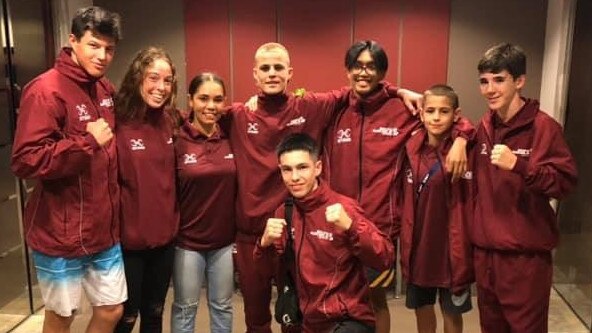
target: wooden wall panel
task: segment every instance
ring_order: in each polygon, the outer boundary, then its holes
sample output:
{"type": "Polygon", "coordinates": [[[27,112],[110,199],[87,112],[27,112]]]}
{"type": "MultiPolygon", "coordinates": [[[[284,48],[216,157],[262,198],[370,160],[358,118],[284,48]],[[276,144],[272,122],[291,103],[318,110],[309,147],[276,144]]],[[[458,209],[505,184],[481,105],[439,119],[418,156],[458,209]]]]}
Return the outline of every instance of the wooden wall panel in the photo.
{"type": "Polygon", "coordinates": [[[275,42],[277,34],[276,20],[277,0],[252,0],[248,1],[240,0],[231,0],[232,48],[232,78],[227,78],[228,82],[232,81],[229,97],[233,99],[232,101],[244,102],[251,96],[257,93],[257,89],[254,83],[253,74],[254,56],[255,52],[259,46],[267,42],[275,42]]]}
{"type": "Polygon", "coordinates": [[[279,11],[279,41],[289,49],[294,70],[294,74],[290,89],[302,87],[312,91],[325,91],[338,88],[348,83],[343,65],[343,58],[352,38],[351,32],[352,14],[352,8],[349,1],[337,0],[301,0],[297,1],[281,0],[279,11]]]}
{"type": "Polygon", "coordinates": [[[389,62],[389,68],[387,74],[386,79],[392,83],[397,84],[399,52],[400,15],[399,4],[400,0],[375,0],[371,1],[363,0],[355,0],[354,21],[354,37],[352,42],[369,39],[374,40],[381,44],[385,50],[387,54],[389,62]]]}
{"type": "Polygon", "coordinates": [[[253,58],[256,48],[265,42],[277,41],[285,45],[290,52],[294,74],[290,89],[302,87],[312,91],[325,91],[347,85],[344,64],[345,53],[353,41],[364,39],[374,39],[383,45],[389,57],[388,80],[403,87],[422,91],[435,82],[446,82],[447,73],[450,15],[450,0],[426,0],[414,3],[401,0],[302,0],[295,2],[288,0],[228,0],[224,1],[202,0],[184,0],[187,68],[187,82],[199,71],[208,70],[216,72],[226,80],[230,101],[243,101],[257,92],[252,77],[253,58]]]}
{"type": "Polygon", "coordinates": [[[433,84],[438,83],[445,83],[447,79],[448,49],[449,41],[450,11],[450,0],[423,0],[425,1],[406,2],[406,8],[404,8],[401,62],[401,86],[407,88],[419,91],[423,91],[433,84]]]}
{"type": "MultiPolygon", "coordinates": [[[[186,59],[186,65],[187,85],[196,74],[205,71],[212,71],[219,75],[227,81],[230,76],[230,50],[229,7],[227,1],[205,0],[198,1],[188,0],[184,0],[186,59]]],[[[184,98],[187,87],[179,87],[180,92],[179,97],[184,98]]]]}

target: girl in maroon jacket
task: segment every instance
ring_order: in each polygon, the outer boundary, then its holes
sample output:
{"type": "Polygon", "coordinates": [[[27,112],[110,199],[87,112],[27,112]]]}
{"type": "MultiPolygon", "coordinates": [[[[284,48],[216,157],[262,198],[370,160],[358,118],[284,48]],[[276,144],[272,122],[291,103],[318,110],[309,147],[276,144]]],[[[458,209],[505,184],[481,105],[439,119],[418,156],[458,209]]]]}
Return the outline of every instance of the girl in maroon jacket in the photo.
{"type": "Polygon", "coordinates": [[[400,200],[396,211],[401,214],[400,244],[401,248],[401,264],[403,275],[408,284],[406,304],[408,308],[415,309],[418,333],[436,333],[436,319],[434,309],[437,293],[442,311],[445,332],[456,333],[462,332],[462,313],[471,310],[471,302],[468,288],[473,280],[472,255],[470,244],[465,226],[470,214],[470,189],[471,171],[467,172],[452,184],[450,177],[444,171],[444,160],[452,144],[451,134],[453,125],[460,118],[457,95],[450,87],[443,85],[432,86],[425,94],[424,108],[420,113],[424,128],[417,130],[408,140],[398,162],[396,188],[400,200]]]}
{"type": "Polygon", "coordinates": [[[128,301],[124,304],[124,314],[117,326],[115,332],[131,332],[139,311],[141,318],[140,332],[144,333],[149,332],[162,332],[162,312],[172,270],[174,250],[173,240],[177,233],[179,216],[176,203],[175,186],[175,160],[172,136],[172,125],[166,109],[173,107],[176,90],[175,69],[168,54],[162,49],[151,47],[137,53],[124,78],[115,102],[117,123],[116,136],[119,164],[119,178],[121,189],[121,239],[129,297],[128,301]]]}
{"type": "Polygon", "coordinates": [[[225,86],[221,78],[211,73],[202,73],[194,78],[189,85],[188,97],[191,113],[188,119],[182,123],[175,145],[177,164],[178,191],[181,215],[179,232],[176,243],[173,278],[174,290],[174,302],[172,306],[171,331],[179,333],[193,333],[195,329],[195,318],[200,296],[201,287],[207,275],[207,291],[211,332],[232,332],[232,296],[234,288],[232,250],[236,229],[234,208],[236,197],[237,185],[234,158],[226,133],[218,124],[225,100],[225,86]]]}

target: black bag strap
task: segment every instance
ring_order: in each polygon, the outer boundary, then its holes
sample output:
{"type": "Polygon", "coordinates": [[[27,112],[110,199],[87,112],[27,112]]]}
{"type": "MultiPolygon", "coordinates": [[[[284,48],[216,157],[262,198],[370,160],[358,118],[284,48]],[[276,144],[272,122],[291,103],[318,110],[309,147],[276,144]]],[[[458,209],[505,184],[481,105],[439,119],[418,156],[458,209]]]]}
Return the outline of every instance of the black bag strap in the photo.
{"type": "Polygon", "coordinates": [[[288,242],[291,243],[293,242],[292,234],[291,230],[292,230],[291,226],[292,220],[293,205],[294,205],[292,196],[289,196],[285,201],[284,206],[285,204],[285,214],[284,219],[285,219],[288,232],[287,231],[288,242]]]}
{"type": "Polygon", "coordinates": [[[295,252],[293,247],[294,241],[293,243],[292,230],[292,224],[293,206],[294,204],[292,195],[290,196],[284,201],[285,213],[284,218],[286,222],[287,241],[283,257],[285,261],[290,262],[295,262],[295,252]]]}

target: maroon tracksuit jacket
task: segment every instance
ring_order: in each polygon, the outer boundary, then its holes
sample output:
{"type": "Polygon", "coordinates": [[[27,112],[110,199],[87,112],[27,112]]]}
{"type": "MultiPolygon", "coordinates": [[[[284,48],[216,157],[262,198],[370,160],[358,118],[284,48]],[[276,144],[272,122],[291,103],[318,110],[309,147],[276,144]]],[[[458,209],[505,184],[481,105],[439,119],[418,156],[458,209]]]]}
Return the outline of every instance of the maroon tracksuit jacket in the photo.
{"type": "MultiPolygon", "coordinates": [[[[411,114],[400,100],[392,97],[396,90],[391,93],[392,87],[381,84],[377,90],[361,98],[351,91],[348,97],[349,105],[338,113],[325,138],[324,178],[328,180],[330,187],[336,191],[357,200],[369,218],[386,234],[394,240],[397,235],[392,209],[395,203],[395,193],[391,191],[397,158],[405,143],[413,131],[421,126],[421,120],[411,114]]],[[[463,118],[454,128],[453,137],[461,136],[467,138],[474,136],[474,127],[463,118]]]]}
{"type": "Polygon", "coordinates": [[[478,194],[476,202],[474,221],[470,228],[471,240],[477,246],[484,249],[505,250],[524,252],[551,251],[558,243],[558,232],[555,213],[549,203],[550,198],[562,198],[575,187],[577,176],[576,166],[568,147],[563,137],[560,125],[545,113],[539,110],[538,101],[528,99],[522,109],[505,125],[493,111],[489,111],[483,118],[477,132],[475,148],[473,152],[475,166],[474,173],[478,194]],[[505,144],[519,157],[513,171],[504,171],[490,163],[490,152],[495,144],[505,144]]]}
{"type": "Polygon", "coordinates": [[[438,147],[432,147],[427,144],[427,132],[422,129],[409,138],[398,162],[396,188],[403,195],[398,198],[398,211],[401,215],[401,230],[400,237],[402,273],[407,282],[424,287],[438,287],[451,289],[455,292],[465,290],[474,280],[471,246],[466,228],[471,219],[472,209],[471,191],[472,171],[467,171],[464,176],[452,184],[450,175],[445,174],[443,165],[446,155],[452,144],[452,140],[448,138],[438,147]]]}
{"type": "MultiPolygon", "coordinates": [[[[326,331],[340,321],[350,319],[361,321],[374,327],[374,315],[368,297],[368,289],[364,266],[368,266],[380,271],[389,268],[394,260],[394,248],[387,236],[363,216],[362,210],[355,201],[331,190],[324,182],[320,182],[319,187],[304,198],[295,200],[292,221],[296,267],[296,282],[300,307],[303,314],[303,328],[305,332],[321,333],[326,331]],[[342,231],[326,221],[325,214],[327,206],[340,202],[354,223],[348,231],[342,231]]],[[[277,252],[282,254],[286,239],[285,234],[282,242],[275,245],[277,252]]],[[[276,218],[285,218],[283,205],[275,213],[276,218]]],[[[255,252],[256,257],[268,252],[258,246],[255,252]]]]}
{"type": "Polygon", "coordinates": [[[267,220],[280,205],[288,194],[280,176],[277,158],[275,151],[276,146],[286,135],[301,132],[307,133],[317,140],[321,139],[324,132],[340,103],[345,103],[345,90],[322,94],[307,94],[303,97],[296,97],[283,94],[279,95],[271,95],[259,94],[258,98],[259,108],[254,112],[248,111],[244,106],[234,105],[230,112],[232,117],[230,139],[235,156],[237,168],[239,189],[237,205],[237,241],[255,243],[257,238],[262,234],[267,220]]]}
{"type": "Polygon", "coordinates": [[[236,228],[234,207],[236,200],[237,184],[234,157],[227,138],[223,132],[219,130],[208,138],[195,129],[188,121],[184,123],[175,142],[175,150],[177,162],[177,186],[180,209],[180,226],[177,238],[177,246],[191,251],[206,251],[218,249],[231,244],[234,240],[236,228]]]}
{"type": "Polygon", "coordinates": [[[28,245],[33,249],[47,255],[72,258],[103,251],[119,242],[119,188],[117,182],[117,163],[116,146],[114,140],[100,147],[92,135],[86,132],[86,123],[103,118],[114,128],[113,98],[114,89],[106,78],[95,79],[71,59],[72,48],[63,48],[53,68],[38,76],[24,87],[12,154],[12,169],[17,177],[38,179],[35,188],[28,200],[24,214],[24,231],[28,245]]]}
{"type": "Polygon", "coordinates": [[[470,225],[470,236],[474,246],[474,262],[482,331],[487,333],[504,332],[518,332],[531,333],[547,332],[550,289],[552,282],[552,260],[551,251],[559,241],[555,214],[549,203],[549,198],[562,198],[575,186],[577,175],[575,163],[566,144],[559,124],[549,116],[540,110],[536,100],[524,100],[525,104],[514,117],[505,124],[492,110],[484,116],[477,131],[476,144],[473,151],[474,175],[477,190],[474,221],[470,225]],[[505,144],[519,157],[512,171],[502,170],[490,163],[490,151],[495,144],[505,144]]]}
{"type": "Polygon", "coordinates": [[[121,242],[124,249],[131,250],[142,250],[159,247],[169,244],[175,237],[178,229],[179,213],[176,198],[175,173],[175,157],[173,143],[171,122],[165,110],[161,109],[148,109],[144,121],[118,122],[116,129],[116,137],[119,162],[119,178],[121,190],[121,242]]]}

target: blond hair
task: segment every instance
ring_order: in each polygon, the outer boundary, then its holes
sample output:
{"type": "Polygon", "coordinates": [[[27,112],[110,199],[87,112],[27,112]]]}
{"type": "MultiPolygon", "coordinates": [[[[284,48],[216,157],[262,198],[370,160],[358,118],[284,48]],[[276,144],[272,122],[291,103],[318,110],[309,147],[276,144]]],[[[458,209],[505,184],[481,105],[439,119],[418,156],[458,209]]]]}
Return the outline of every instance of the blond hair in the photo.
{"type": "Polygon", "coordinates": [[[261,57],[263,53],[270,52],[275,52],[284,53],[286,57],[288,63],[289,65],[290,61],[289,53],[286,47],[279,43],[274,42],[270,42],[262,45],[256,50],[255,55],[255,60],[257,60],[257,58],[261,57]]]}

